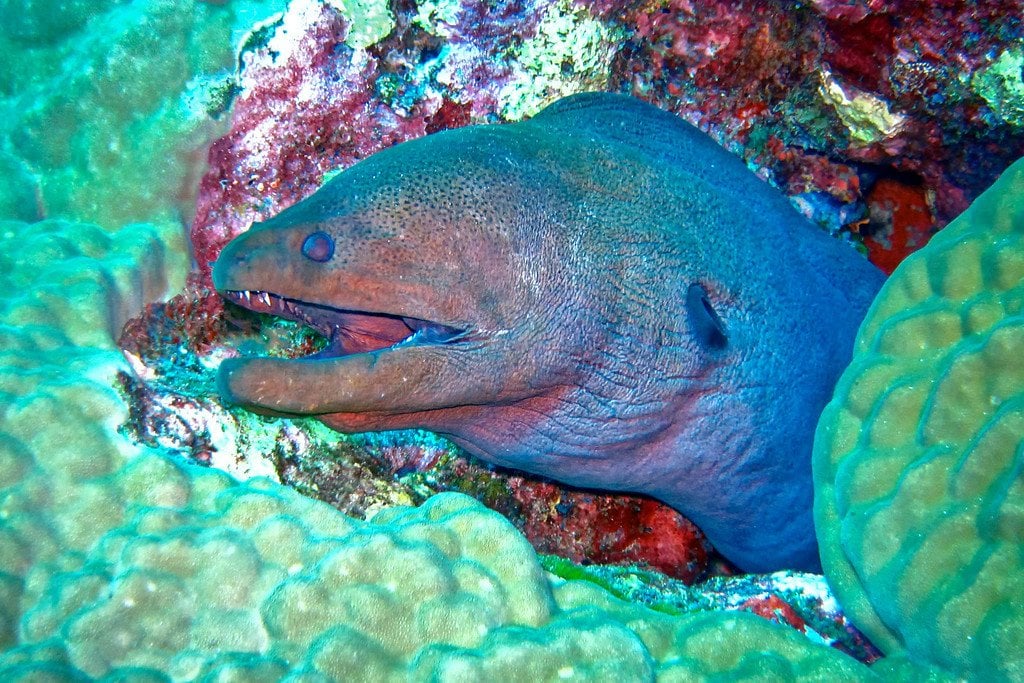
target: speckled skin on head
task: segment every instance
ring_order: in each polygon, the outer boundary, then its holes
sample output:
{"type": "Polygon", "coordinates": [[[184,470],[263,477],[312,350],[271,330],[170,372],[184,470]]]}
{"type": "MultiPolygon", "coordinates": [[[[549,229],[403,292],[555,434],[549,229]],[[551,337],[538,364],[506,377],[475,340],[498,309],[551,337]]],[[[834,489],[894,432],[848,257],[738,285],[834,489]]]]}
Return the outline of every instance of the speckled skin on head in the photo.
{"type": "Polygon", "coordinates": [[[854,334],[883,277],[852,249],[811,226],[777,193],[702,133],[675,117],[628,97],[586,93],[563,99],[525,123],[458,129],[395,146],[351,167],[310,197],[239,237],[225,248],[214,270],[214,285],[242,304],[286,298],[290,308],[273,308],[335,333],[331,353],[305,359],[243,358],[225,360],[219,377],[227,399],[266,412],[316,415],[343,432],[422,428],[442,433],[484,460],[587,487],[644,492],[663,500],[696,521],[723,555],[750,571],[819,566],[811,515],[810,449],[816,421],[850,355],[854,334]]]}

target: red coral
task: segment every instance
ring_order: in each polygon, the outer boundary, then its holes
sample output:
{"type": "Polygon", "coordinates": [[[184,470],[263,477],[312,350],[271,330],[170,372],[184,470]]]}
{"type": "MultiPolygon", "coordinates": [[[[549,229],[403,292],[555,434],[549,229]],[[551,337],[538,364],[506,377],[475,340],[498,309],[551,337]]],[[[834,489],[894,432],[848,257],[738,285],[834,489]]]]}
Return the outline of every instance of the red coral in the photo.
{"type": "Polygon", "coordinates": [[[697,527],[676,511],[654,500],[638,496],[597,494],[568,490],[553,484],[516,477],[510,480],[513,496],[520,506],[521,530],[539,552],[557,554],[581,563],[616,564],[641,564],[691,584],[707,571],[709,551],[707,541],[697,527]]]}
{"type": "MultiPolygon", "coordinates": [[[[792,154],[829,158],[838,165],[874,172],[870,165],[919,176],[936,198],[935,215],[940,226],[955,216],[1013,160],[1024,154],[1024,135],[998,122],[965,83],[1004,46],[1024,36],[1024,1],[908,0],[814,0],[810,10],[797,10],[780,0],[746,0],[728,3],[714,0],[604,0],[588,4],[603,18],[633,31],[613,62],[613,89],[630,92],[696,123],[735,150],[741,142],[745,157],[765,163],[775,176],[789,182],[794,172],[777,164],[783,155],[767,146],[773,138],[792,154]],[[890,110],[906,117],[903,127],[891,137],[866,145],[852,141],[833,107],[820,96],[821,73],[828,70],[846,87],[858,89],[890,103],[890,110]]],[[[820,189],[838,196],[827,182],[820,189]]],[[[809,173],[800,174],[827,180],[815,171],[809,173]]]]}
{"type": "Polygon", "coordinates": [[[185,347],[197,355],[203,355],[209,352],[223,337],[226,322],[223,315],[223,300],[207,291],[197,291],[186,287],[186,291],[165,302],[149,304],[139,316],[128,321],[123,329],[118,343],[121,348],[141,358],[154,354],[167,353],[169,349],[185,347]]]}
{"type": "Polygon", "coordinates": [[[799,631],[804,632],[807,626],[805,620],[795,611],[793,607],[778,596],[773,594],[766,597],[749,599],[740,605],[740,609],[751,612],[773,622],[789,626],[799,631]]]}
{"type": "Polygon", "coordinates": [[[693,2],[689,0],[652,1],[618,4],[606,3],[598,8],[606,17],[631,28],[633,33],[626,47],[615,62],[616,77],[623,87],[667,109],[679,111],[680,96],[687,111],[699,112],[701,120],[741,128],[749,127],[735,121],[733,112],[744,112],[748,119],[753,112],[767,113],[772,100],[781,96],[807,69],[808,48],[814,48],[800,28],[801,20],[799,14],[780,12],[770,0],[745,0],[741,2],[693,2]]]}
{"type": "Polygon", "coordinates": [[[870,220],[863,230],[870,260],[887,274],[891,273],[907,255],[924,246],[937,229],[926,190],[919,185],[908,184],[892,178],[881,178],[867,195],[870,220]]]}
{"type": "Polygon", "coordinates": [[[463,127],[470,123],[472,106],[468,104],[461,104],[452,100],[446,99],[435,113],[427,118],[426,125],[426,133],[432,133],[448,129],[463,127]]]}
{"type": "Polygon", "coordinates": [[[827,30],[826,45],[823,58],[837,75],[859,88],[877,93],[884,93],[887,83],[886,76],[889,63],[895,52],[894,27],[888,15],[874,14],[855,21],[844,19],[832,19],[825,22],[827,30]]]}

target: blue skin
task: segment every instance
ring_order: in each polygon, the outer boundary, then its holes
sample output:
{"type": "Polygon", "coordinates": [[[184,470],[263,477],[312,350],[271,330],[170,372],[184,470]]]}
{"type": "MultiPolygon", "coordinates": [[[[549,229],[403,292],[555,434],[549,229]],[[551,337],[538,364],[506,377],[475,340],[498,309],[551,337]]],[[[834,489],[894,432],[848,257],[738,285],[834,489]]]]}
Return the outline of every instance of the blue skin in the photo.
{"type": "Polygon", "coordinates": [[[450,130],[385,150],[339,175],[310,197],[237,238],[225,248],[214,270],[214,284],[225,296],[250,307],[305,321],[333,338],[328,351],[306,359],[237,358],[223,362],[220,386],[226,399],[265,413],[314,415],[343,432],[421,428],[444,434],[478,458],[585,487],[647,493],[675,507],[700,525],[717,549],[746,571],[819,567],[811,514],[811,447],[816,421],[850,355],[856,329],[884,277],[849,246],[829,237],[800,217],[780,195],[693,126],[636,100],[604,93],[563,98],[526,123],[450,130]]]}

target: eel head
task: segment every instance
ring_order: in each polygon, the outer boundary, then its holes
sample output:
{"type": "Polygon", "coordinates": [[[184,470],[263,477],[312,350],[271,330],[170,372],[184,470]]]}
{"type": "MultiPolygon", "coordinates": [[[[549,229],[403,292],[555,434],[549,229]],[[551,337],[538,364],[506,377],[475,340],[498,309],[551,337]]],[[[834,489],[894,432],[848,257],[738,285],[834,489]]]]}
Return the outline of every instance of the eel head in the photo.
{"type": "MultiPolygon", "coordinates": [[[[383,152],[343,173],[312,196],[242,234],[225,247],[212,272],[215,288],[228,300],[252,310],[280,316],[312,327],[330,340],[325,350],[304,358],[241,357],[224,361],[219,378],[221,392],[228,400],[263,413],[332,416],[328,424],[344,430],[376,430],[430,425],[432,421],[410,417],[459,406],[495,404],[518,400],[538,392],[539,363],[519,360],[512,349],[530,334],[539,295],[537,279],[530,276],[531,263],[519,263],[501,221],[466,210],[462,195],[481,192],[479,184],[488,182],[486,174],[410,173],[409,146],[404,146],[402,158],[383,152]]],[[[429,145],[423,145],[421,168],[431,169],[429,145]]]]}

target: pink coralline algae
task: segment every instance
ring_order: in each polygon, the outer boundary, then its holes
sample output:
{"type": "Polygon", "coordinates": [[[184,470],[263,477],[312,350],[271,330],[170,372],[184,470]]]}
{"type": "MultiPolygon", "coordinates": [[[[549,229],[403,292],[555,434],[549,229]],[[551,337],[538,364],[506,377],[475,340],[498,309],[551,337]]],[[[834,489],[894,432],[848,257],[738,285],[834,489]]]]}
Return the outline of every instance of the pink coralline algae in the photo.
{"type": "Polygon", "coordinates": [[[266,45],[242,54],[244,91],[234,102],[231,131],[212,146],[209,153],[210,171],[203,177],[192,237],[194,256],[204,281],[221,247],[253,222],[267,218],[312,193],[326,172],[351,163],[391,144],[426,133],[423,118],[401,118],[374,96],[372,89],[351,85],[371,83],[378,67],[371,57],[344,44],[349,24],[336,10],[325,4],[301,26],[303,33],[297,40],[282,41],[290,50],[284,55],[266,45]]]}
{"type": "Polygon", "coordinates": [[[238,91],[231,113],[231,130],[209,150],[209,170],[202,179],[191,239],[198,270],[194,283],[207,286],[210,267],[223,245],[254,222],[265,219],[314,192],[326,175],[396,143],[447,128],[494,120],[498,92],[510,78],[510,68],[499,56],[532,30],[543,2],[528,7],[511,2],[464,2],[454,25],[444,25],[444,36],[432,34],[417,24],[409,12],[398,14],[390,36],[365,49],[346,45],[352,22],[329,3],[308,3],[301,12],[292,7],[279,24],[255,32],[241,57],[238,91]]]}

